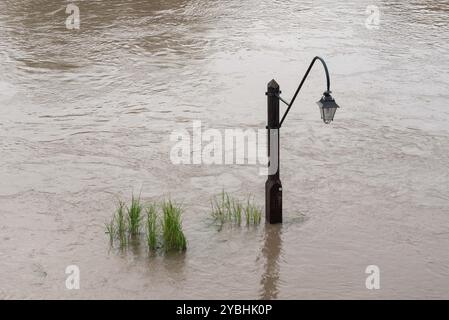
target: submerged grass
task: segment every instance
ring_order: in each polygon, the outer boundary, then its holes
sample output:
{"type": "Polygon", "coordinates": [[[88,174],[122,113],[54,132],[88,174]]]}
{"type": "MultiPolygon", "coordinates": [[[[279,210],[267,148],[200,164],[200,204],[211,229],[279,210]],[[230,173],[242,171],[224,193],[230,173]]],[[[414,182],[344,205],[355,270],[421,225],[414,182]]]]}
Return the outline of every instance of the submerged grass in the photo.
{"type": "Polygon", "coordinates": [[[182,251],[186,250],[187,243],[182,228],[182,210],[180,206],[175,204],[170,200],[162,202],[162,235],[164,242],[164,247],[166,251],[176,250],[178,251],[182,251]]]}
{"type": "Polygon", "coordinates": [[[140,201],[140,196],[136,199],[133,194],[130,207],[127,208],[128,229],[128,233],[132,236],[137,236],[140,232],[140,226],[142,218],[142,205],[140,201]]]}
{"type": "Polygon", "coordinates": [[[156,250],[157,248],[158,237],[159,231],[157,221],[158,223],[157,214],[157,206],[153,204],[152,204],[146,209],[147,217],[146,227],[147,235],[146,233],[147,239],[147,243],[150,250],[156,250]]]}
{"type": "MultiPolygon", "coordinates": [[[[164,249],[164,251],[184,251],[187,247],[187,241],[182,228],[182,207],[169,199],[159,203],[153,202],[147,205],[142,204],[140,197],[136,197],[132,195],[131,202],[128,207],[123,201],[119,201],[117,208],[111,220],[105,224],[106,233],[109,235],[109,240],[112,247],[117,241],[122,249],[126,249],[129,244],[145,239],[148,247],[149,251],[159,251],[159,249],[164,249]]],[[[240,226],[244,224],[249,227],[261,224],[262,212],[261,208],[254,203],[254,199],[250,197],[244,203],[223,190],[220,194],[214,197],[211,202],[212,210],[211,214],[214,221],[218,223],[221,230],[224,224],[228,223],[234,226],[240,226]]]]}
{"type": "Polygon", "coordinates": [[[247,226],[251,225],[259,225],[261,221],[262,211],[260,207],[258,207],[252,202],[250,197],[249,196],[245,209],[245,214],[247,226]]]}
{"type": "Polygon", "coordinates": [[[167,251],[186,251],[187,243],[182,227],[182,208],[170,200],[164,201],[160,204],[154,202],[147,205],[142,204],[140,198],[136,198],[133,194],[129,208],[124,202],[119,201],[117,208],[111,220],[105,224],[106,233],[108,234],[111,246],[113,246],[114,242],[118,241],[121,249],[126,248],[130,243],[130,238],[134,239],[133,242],[143,239],[142,230],[143,229],[148,247],[149,251],[155,251],[162,247],[167,251]],[[144,218],[146,218],[145,225],[146,226],[142,227],[144,218]]]}
{"type": "Polygon", "coordinates": [[[110,244],[113,245],[115,234],[115,216],[113,216],[113,218],[109,221],[111,222],[105,223],[106,230],[106,234],[110,235],[109,236],[110,244]]]}
{"type": "Polygon", "coordinates": [[[121,247],[122,247],[126,246],[127,242],[127,225],[125,217],[125,203],[121,201],[119,201],[115,219],[116,225],[116,236],[118,239],[121,247]]]}
{"type": "Polygon", "coordinates": [[[211,215],[215,222],[219,224],[220,228],[226,223],[239,226],[242,224],[243,213],[245,216],[245,221],[247,226],[254,225],[259,225],[261,221],[262,212],[260,208],[255,205],[251,197],[248,198],[245,204],[237,199],[232,197],[229,193],[222,191],[219,196],[215,196],[211,203],[212,209],[211,215]]]}
{"type": "Polygon", "coordinates": [[[242,221],[242,206],[239,202],[234,200],[233,202],[232,200],[232,211],[234,223],[240,226],[242,221]]]}

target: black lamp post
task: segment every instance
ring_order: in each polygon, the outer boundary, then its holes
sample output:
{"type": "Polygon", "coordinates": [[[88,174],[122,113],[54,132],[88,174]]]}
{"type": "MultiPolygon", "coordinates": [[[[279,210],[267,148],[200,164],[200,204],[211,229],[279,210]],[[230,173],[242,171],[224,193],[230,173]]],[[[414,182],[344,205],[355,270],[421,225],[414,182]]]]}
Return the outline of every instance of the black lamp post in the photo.
{"type": "Polygon", "coordinates": [[[271,224],[282,223],[282,186],[279,175],[280,156],[279,149],[279,130],[312,68],[317,59],[323,64],[325,71],[327,83],[327,89],[321,98],[317,103],[319,107],[322,121],[327,124],[332,122],[336,111],[339,107],[331,95],[330,86],[330,79],[328,69],[324,60],[319,57],[315,57],[312,61],[293,97],[289,104],[280,95],[281,92],[277,83],[274,79],[269,82],[266,93],[268,110],[267,108],[268,121],[267,125],[268,133],[268,157],[269,161],[268,168],[268,178],[265,185],[265,199],[266,221],[271,224]],[[279,112],[279,100],[288,106],[286,111],[280,121],[279,112]]]}

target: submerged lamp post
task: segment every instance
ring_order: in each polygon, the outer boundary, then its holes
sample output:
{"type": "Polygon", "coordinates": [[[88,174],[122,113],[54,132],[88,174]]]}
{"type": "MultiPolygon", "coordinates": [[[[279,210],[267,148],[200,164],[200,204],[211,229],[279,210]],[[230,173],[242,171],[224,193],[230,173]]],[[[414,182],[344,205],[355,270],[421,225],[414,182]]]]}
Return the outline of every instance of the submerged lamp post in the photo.
{"type": "Polygon", "coordinates": [[[265,185],[265,199],[266,221],[271,224],[282,223],[282,186],[279,175],[279,167],[280,163],[279,152],[279,130],[312,68],[317,59],[323,64],[326,76],[327,84],[327,89],[321,98],[317,103],[319,107],[322,121],[327,124],[332,122],[336,111],[339,107],[331,95],[330,86],[330,79],[328,69],[324,60],[319,57],[315,57],[312,61],[293,97],[289,104],[280,95],[281,92],[278,84],[274,79],[269,82],[266,94],[267,96],[268,108],[267,112],[268,118],[267,124],[268,134],[268,157],[269,161],[268,168],[268,178],[265,185]],[[280,121],[279,112],[279,100],[287,105],[287,109],[280,121]]]}

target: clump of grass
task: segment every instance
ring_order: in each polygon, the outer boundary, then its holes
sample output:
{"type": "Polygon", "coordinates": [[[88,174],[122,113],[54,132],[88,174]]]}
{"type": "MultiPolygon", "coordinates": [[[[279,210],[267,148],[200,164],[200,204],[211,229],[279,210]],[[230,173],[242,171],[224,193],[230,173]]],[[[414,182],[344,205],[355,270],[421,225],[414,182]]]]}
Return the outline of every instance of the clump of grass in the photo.
{"type": "Polygon", "coordinates": [[[229,193],[222,191],[220,195],[215,197],[214,198],[211,203],[212,209],[212,219],[219,224],[220,228],[226,223],[239,226],[242,224],[242,217],[245,213],[245,220],[247,226],[260,224],[261,220],[261,209],[254,204],[253,200],[249,197],[245,204],[229,195],[229,193]]]}
{"type": "Polygon", "coordinates": [[[118,202],[118,206],[110,222],[105,224],[106,232],[109,236],[110,243],[112,246],[117,239],[119,241],[121,250],[125,248],[130,244],[130,237],[132,237],[134,243],[143,239],[142,230],[142,226],[145,216],[142,212],[146,212],[146,219],[144,231],[147,244],[150,251],[154,251],[160,248],[165,248],[166,251],[176,250],[181,251],[186,250],[187,242],[182,229],[182,208],[174,203],[170,200],[162,202],[163,204],[151,203],[146,206],[141,203],[140,198],[136,198],[133,194],[129,208],[121,201],[118,202]],[[159,213],[162,208],[162,215],[159,213]]]}
{"type": "Polygon", "coordinates": [[[251,199],[249,196],[245,209],[245,214],[246,222],[247,226],[251,225],[259,225],[261,221],[262,212],[261,208],[256,206],[252,201],[251,203],[251,199]]]}
{"type": "Polygon", "coordinates": [[[225,223],[227,219],[225,205],[224,206],[225,200],[225,195],[224,191],[220,194],[220,198],[214,197],[215,198],[211,201],[212,211],[212,215],[213,219],[221,224],[221,225],[225,223]]]}
{"type": "Polygon", "coordinates": [[[170,200],[162,202],[162,235],[164,242],[164,247],[166,251],[175,250],[182,251],[186,250],[186,246],[187,242],[182,229],[182,210],[180,206],[175,204],[170,200]]]}
{"type": "Polygon", "coordinates": [[[233,219],[234,223],[240,226],[241,225],[242,217],[242,208],[243,210],[241,203],[235,200],[233,200],[232,203],[232,211],[233,219]]]}
{"type": "Polygon", "coordinates": [[[120,246],[123,247],[127,244],[127,225],[124,211],[125,205],[123,201],[119,201],[116,211],[113,216],[109,222],[105,224],[106,232],[109,236],[110,244],[113,246],[114,240],[119,240],[120,246]]]}
{"type": "Polygon", "coordinates": [[[147,216],[146,228],[147,234],[146,233],[147,239],[147,243],[150,250],[156,250],[157,246],[158,238],[159,231],[157,223],[158,219],[157,218],[157,209],[156,205],[152,204],[151,203],[146,210],[147,216]]]}
{"type": "Polygon", "coordinates": [[[127,223],[125,217],[125,203],[121,201],[119,201],[115,219],[116,225],[116,233],[118,240],[119,238],[120,246],[123,247],[127,244],[127,223]]]}
{"type": "Polygon", "coordinates": [[[222,203],[224,209],[225,215],[225,219],[229,221],[234,217],[232,207],[233,207],[232,203],[234,202],[229,194],[224,192],[221,193],[225,195],[221,198],[225,200],[222,203]]]}
{"type": "Polygon", "coordinates": [[[140,232],[140,226],[142,218],[142,206],[140,200],[140,196],[139,198],[135,198],[133,194],[131,202],[131,206],[127,208],[128,230],[128,231],[131,236],[135,236],[139,234],[140,232]]]}

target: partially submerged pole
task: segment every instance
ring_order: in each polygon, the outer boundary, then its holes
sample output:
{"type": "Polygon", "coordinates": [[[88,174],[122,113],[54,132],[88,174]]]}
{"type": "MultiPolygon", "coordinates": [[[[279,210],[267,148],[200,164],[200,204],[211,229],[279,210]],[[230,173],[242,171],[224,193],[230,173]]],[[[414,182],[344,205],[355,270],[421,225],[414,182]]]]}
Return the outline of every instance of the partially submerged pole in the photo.
{"type": "Polygon", "coordinates": [[[268,168],[268,177],[265,186],[265,199],[266,221],[271,224],[282,223],[282,186],[279,175],[280,154],[279,151],[279,130],[280,126],[279,119],[279,97],[280,91],[278,83],[273,79],[268,83],[266,95],[267,95],[267,109],[268,118],[267,122],[268,136],[268,157],[269,161],[268,168]]]}
{"type": "Polygon", "coordinates": [[[291,101],[288,102],[280,97],[280,91],[278,83],[274,79],[269,82],[266,94],[268,108],[267,112],[268,116],[268,122],[267,126],[268,132],[268,178],[265,185],[265,200],[266,222],[271,224],[282,223],[282,186],[279,175],[280,159],[280,142],[279,131],[285,119],[313,66],[316,61],[320,61],[323,65],[325,71],[327,88],[320,100],[317,103],[319,107],[322,119],[324,123],[328,124],[332,122],[336,111],[339,107],[331,95],[330,86],[330,78],[327,66],[324,60],[317,55],[310,64],[308,69],[298,87],[291,101]],[[288,106],[280,121],[279,110],[279,102],[281,101],[288,106]]]}

